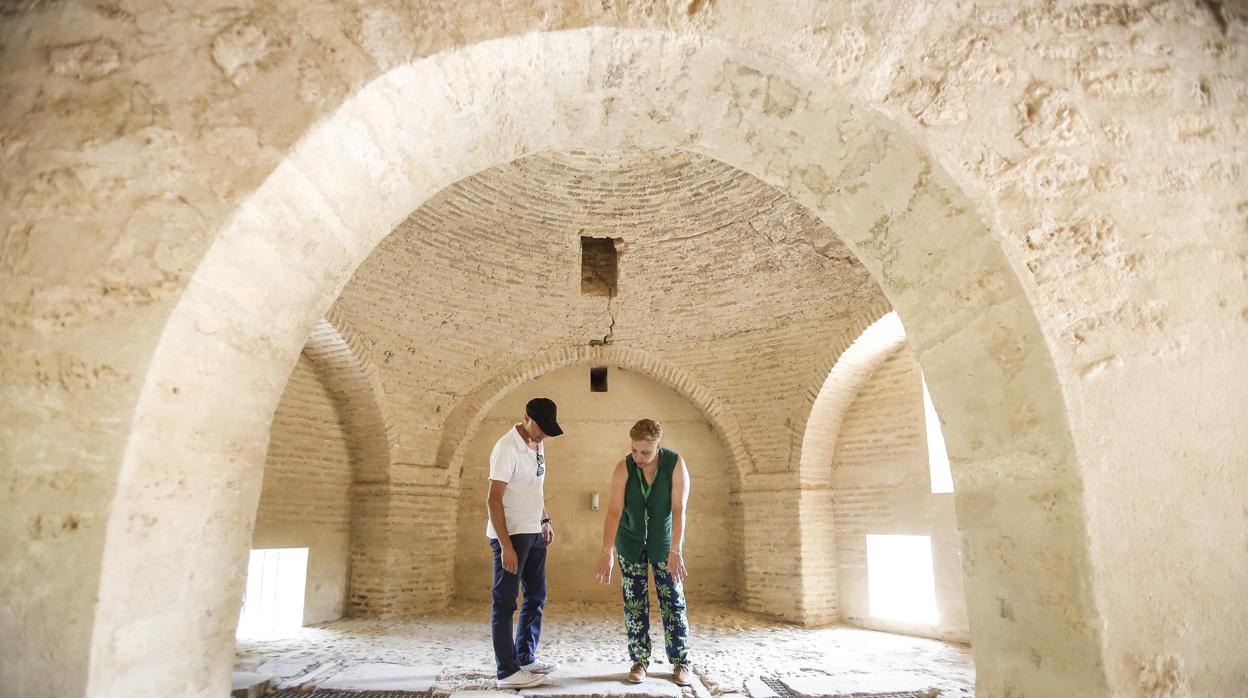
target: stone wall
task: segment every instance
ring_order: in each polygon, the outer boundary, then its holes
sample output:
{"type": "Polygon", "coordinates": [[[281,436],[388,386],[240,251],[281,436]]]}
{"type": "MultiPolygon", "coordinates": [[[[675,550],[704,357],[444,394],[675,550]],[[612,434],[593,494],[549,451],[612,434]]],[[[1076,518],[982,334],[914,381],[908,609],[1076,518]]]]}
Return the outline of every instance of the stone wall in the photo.
{"type": "Polygon", "coordinates": [[[491,575],[491,561],[484,533],[486,484],[489,454],[498,438],[523,415],[523,404],[538,394],[553,398],[559,406],[559,421],[566,434],[547,442],[546,502],[557,531],[557,543],[548,550],[547,573],[551,602],[617,600],[619,596],[618,566],[613,584],[603,587],[595,578],[613,466],[629,451],[628,431],[639,418],[654,418],[664,425],[663,445],[680,453],[689,465],[692,485],[687,513],[686,564],[690,572],[686,587],[689,603],[733,601],[740,581],[739,534],[732,527],[729,502],[731,467],[721,442],[701,412],[673,390],[641,374],[609,365],[607,393],[590,393],[588,365],[561,369],[516,388],[495,406],[469,445],[462,479],[456,569],[456,597],[487,602],[491,575]],[[600,510],[590,510],[591,492],[600,493],[600,510]]]}
{"type": "MultiPolygon", "coordinates": [[[[0,631],[15,649],[0,656],[0,678],[20,695],[190,695],[225,690],[233,624],[272,414],[309,333],[376,244],[446,185],[534,152],[645,147],[691,151],[746,172],[795,200],[845,242],[900,313],[942,413],[958,479],[957,507],[980,692],[986,694],[1235,696],[1243,691],[1248,620],[1234,609],[1248,578],[1243,519],[1248,282],[1243,273],[1246,12],[1236,2],[792,3],[779,13],[768,3],[457,3],[416,8],[284,1],[213,6],[178,2],[142,8],[80,2],[22,3],[3,10],[0,196],[0,359],[4,488],[0,631]]],[[[762,478],[742,487],[741,516],[784,528],[798,498],[772,495],[794,485],[762,478]]],[[[799,441],[801,407],[752,429],[769,454],[758,469],[779,469],[786,430],[799,441]]],[[[437,492],[451,477],[428,458],[412,457],[402,469],[405,486],[437,492]]],[[[812,229],[792,239],[769,237],[766,246],[825,250],[827,240],[812,229]]],[[[797,288],[787,307],[803,308],[806,285],[781,273],[757,292],[797,288]]],[[[747,536],[745,561],[779,562],[765,541],[747,536]]],[[[785,604],[802,583],[759,578],[785,604]]],[[[408,438],[416,456],[431,452],[420,432],[408,438]]],[[[813,401],[818,379],[799,389],[813,401]]]]}

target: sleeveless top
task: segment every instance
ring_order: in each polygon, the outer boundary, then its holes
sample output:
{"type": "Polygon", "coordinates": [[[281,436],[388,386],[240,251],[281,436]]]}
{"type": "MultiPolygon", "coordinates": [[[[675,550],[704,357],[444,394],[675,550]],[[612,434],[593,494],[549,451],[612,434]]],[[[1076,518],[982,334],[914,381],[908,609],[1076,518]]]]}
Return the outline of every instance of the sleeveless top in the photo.
{"type": "Polygon", "coordinates": [[[671,501],[673,473],[679,461],[679,454],[664,448],[659,448],[658,463],[653,482],[646,488],[641,470],[630,453],[625,460],[628,476],[625,488],[624,504],[615,543],[621,558],[630,562],[640,562],[643,550],[651,562],[667,561],[671,545],[672,521],[671,501]]]}

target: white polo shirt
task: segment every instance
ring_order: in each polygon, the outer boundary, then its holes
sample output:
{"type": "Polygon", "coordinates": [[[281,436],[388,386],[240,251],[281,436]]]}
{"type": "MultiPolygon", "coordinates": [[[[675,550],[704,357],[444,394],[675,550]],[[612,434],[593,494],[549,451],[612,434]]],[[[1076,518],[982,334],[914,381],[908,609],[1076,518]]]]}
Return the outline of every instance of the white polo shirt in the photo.
{"type": "MultiPolygon", "coordinates": [[[[489,479],[507,483],[503,498],[503,508],[509,534],[532,534],[541,532],[541,517],[544,507],[544,444],[539,443],[537,453],[531,450],[514,425],[496,443],[491,453],[489,479]]],[[[492,539],[498,538],[487,510],[486,536],[492,539]]]]}

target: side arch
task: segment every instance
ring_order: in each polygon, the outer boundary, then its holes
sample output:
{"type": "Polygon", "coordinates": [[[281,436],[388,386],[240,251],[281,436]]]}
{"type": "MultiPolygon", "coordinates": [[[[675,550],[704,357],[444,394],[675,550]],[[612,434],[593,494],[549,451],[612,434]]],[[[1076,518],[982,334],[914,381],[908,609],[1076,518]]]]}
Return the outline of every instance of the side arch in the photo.
{"type": "Polygon", "coordinates": [[[390,412],[385,408],[385,393],[376,364],[371,359],[366,343],[337,308],[331,308],[324,319],[315,325],[303,352],[313,361],[323,382],[335,397],[346,434],[353,467],[351,486],[351,542],[349,580],[346,614],[352,617],[394,616],[437,608],[442,598],[414,598],[406,589],[422,580],[420,566],[412,563],[413,557],[439,559],[428,540],[413,545],[406,533],[393,525],[397,509],[408,505],[413,495],[411,488],[393,485],[394,456],[398,448],[398,431],[390,412]],[[392,554],[391,547],[400,546],[410,554],[405,557],[392,554]]]}
{"type": "Polygon", "coordinates": [[[792,431],[792,439],[790,468],[798,472],[799,484],[804,483],[801,476],[803,463],[806,462],[807,436],[810,422],[815,415],[814,411],[830,374],[845,352],[861,335],[871,325],[887,314],[894,311],[886,300],[872,305],[856,316],[842,336],[829,345],[820,362],[810,371],[804,397],[804,408],[797,426],[792,431]]]}
{"type": "Polygon", "coordinates": [[[804,431],[799,470],[802,485],[826,486],[831,484],[830,465],[835,454],[840,425],[860,388],[880,366],[906,345],[905,330],[896,312],[887,312],[866,328],[840,355],[830,371],[812,406],[804,431]]]}
{"type": "Polygon", "coordinates": [[[611,365],[640,373],[672,388],[699,408],[707,418],[730,455],[734,486],[739,486],[743,477],[754,471],[753,462],[736,420],[709,388],[699,382],[691,373],[647,352],[609,345],[597,345],[556,349],[531,357],[510,370],[483,383],[462,399],[445,422],[442,439],[438,449],[438,467],[449,469],[452,480],[458,480],[462,468],[464,453],[489,412],[510,391],[523,383],[560,368],[578,365],[611,365]]]}
{"type": "Polygon", "coordinates": [[[812,404],[802,437],[799,476],[802,578],[805,599],[804,612],[808,623],[829,623],[840,619],[842,594],[838,584],[838,548],[835,533],[835,504],[832,465],[838,442],[840,428],[860,389],[885,362],[906,346],[905,331],[895,311],[888,311],[873,321],[840,352],[812,404]]]}
{"type": "Polygon", "coordinates": [[[314,364],[322,380],[338,402],[341,419],[347,432],[353,467],[353,482],[376,482],[388,479],[391,465],[391,454],[397,442],[397,431],[383,404],[384,394],[377,371],[361,339],[339,313],[333,309],[314,326],[303,352],[314,364]]]}

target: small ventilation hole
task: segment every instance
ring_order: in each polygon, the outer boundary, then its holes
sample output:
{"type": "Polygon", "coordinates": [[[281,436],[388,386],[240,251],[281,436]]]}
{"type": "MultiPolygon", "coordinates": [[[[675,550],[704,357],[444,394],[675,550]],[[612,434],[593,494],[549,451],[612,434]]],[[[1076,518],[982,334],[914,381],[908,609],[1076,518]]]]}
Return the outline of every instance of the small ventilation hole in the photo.
{"type": "Polygon", "coordinates": [[[610,238],[581,237],[582,270],[581,291],[583,295],[612,296],[616,295],[617,285],[618,261],[616,241],[610,238]]]}
{"type": "Polygon", "coordinates": [[[590,370],[590,388],[591,392],[608,392],[608,371],[607,367],[592,367],[590,370]]]}

